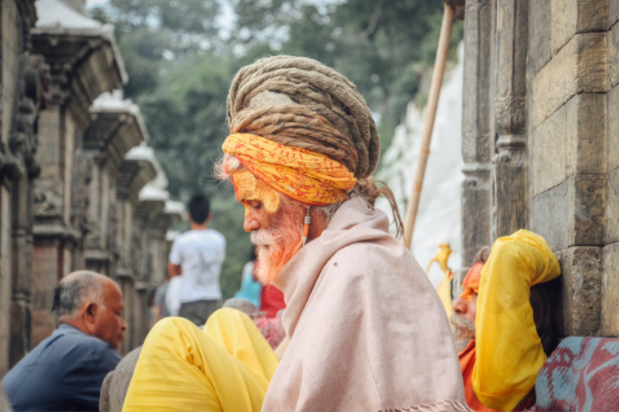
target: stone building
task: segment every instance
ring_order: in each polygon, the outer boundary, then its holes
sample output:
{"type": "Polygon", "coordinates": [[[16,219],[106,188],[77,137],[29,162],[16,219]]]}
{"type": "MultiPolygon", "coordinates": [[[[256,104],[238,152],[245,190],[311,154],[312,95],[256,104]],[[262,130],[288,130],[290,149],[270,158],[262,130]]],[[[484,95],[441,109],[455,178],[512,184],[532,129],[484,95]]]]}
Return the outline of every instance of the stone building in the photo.
{"type": "Polygon", "coordinates": [[[121,89],[128,79],[111,27],[88,18],[83,0],[38,0],[5,0],[0,3],[2,66],[1,79],[0,194],[0,378],[22,357],[55,329],[56,323],[51,310],[54,288],[60,279],[71,271],[84,268],[100,272],[117,280],[126,299],[125,313],[130,330],[122,349],[123,353],[141,344],[149,328],[148,296],[163,281],[168,245],[165,232],[182,217],[183,206],[170,200],[165,188],[167,180],[151,149],[147,147],[148,133],[138,107],[129,101],[123,101],[121,89]]]}
{"type": "Polygon", "coordinates": [[[615,114],[619,107],[619,2],[606,0],[466,0],[465,25],[465,60],[462,146],[465,180],[462,193],[462,212],[463,266],[470,266],[475,252],[495,239],[521,228],[527,228],[545,237],[559,258],[563,271],[564,331],[566,335],[588,335],[619,336],[619,122],[615,114]]]}
{"type": "Polygon", "coordinates": [[[34,0],[5,0],[0,3],[1,25],[0,37],[1,57],[0,80],[1,84],[0,147],[0,376],[4,375],[10,366],[9,356],[20,357],[24,352],[23,347],[29,343],[32,240],[32,191],[33,181],[40,174],[40,168],[34,160],[37,149],[37,120],[39,113],[49,102],[49,68],[41,57],[32,54],[32,38],[29,31],[34,27],[37,17],[34,0]]]}

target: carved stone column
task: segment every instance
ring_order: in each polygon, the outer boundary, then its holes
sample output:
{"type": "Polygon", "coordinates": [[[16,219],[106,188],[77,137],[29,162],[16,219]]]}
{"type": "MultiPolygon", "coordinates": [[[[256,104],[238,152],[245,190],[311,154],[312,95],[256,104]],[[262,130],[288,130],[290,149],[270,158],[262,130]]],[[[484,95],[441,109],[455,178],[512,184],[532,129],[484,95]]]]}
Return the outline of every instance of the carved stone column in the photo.
{"type": "Polygon", "coordinates": [[[515,0],[497,0],[497,19],[495,52],[497,61],[495,83],[496,96],[494,101],[496,140],[496,154],[493,158],[493,178],[494,190],[492,216],[492,234],[494,239],[527,227],[527,178],[526,174],[527,160],[526,144],[527,118],[526,108],[527,96],[527,80],[528,2],[515,0]]]}
{"type": "Polygon", "coordinates": [[[81,149],[83,134],[90,124],[89,109],[94,100],[104,92],[117,89],[126,82],[127,76],[112,32],[87,16],[75,16],[80,11],[68,10],[63,2],[57,2],[40,9],[36,27],[31,30],[33,51],[44,56],[50,67],[52,100],[46,110],[42,112],[39,133],[40,147],[36,155],[37,161],[41,166],[41,176],[35,183],[34,204],[34,218],[33,298],[32,346],[36,345],[56,328],[54,315],[50,313],[53,291],[59,280],[73,270],[84,267],[82,251],[83,243],[80,217],[72,209],[72,203],[75,153],[81,149]]]}
{"type": "MultiPolygon", "coordinates": [[[[463,169],[466,178],[462,186],[462,244],[463,248],[462,263],[465,272],[472,263],[474,255],[483,246],[491,244],[491,204],[492,188],[491,179],[492,125],[491,118],[492,112],[490,95],[492,87],[491,76],[493,61],[492,55],[493,34],[494,0],[466,0],[464,40],[465,44],[464,77],[463,122],[462,152],[465,165],[463,169]]],[[[456,279],[457,286],[461,283],[461,279],[456,279]]]]}
{"type": "Polygon", "coordinates": [[[39,175],[40,169],[33,159],[37,148],[37,127],[39,110],[45,106],[49,97],[47,93],[49,69],[40,56],[21,56],[18,66],[20,77],[15,89],[15,103],[8,149],[5,153],[4,163],[1,171],[5,180],[10,179],[10,195],[4,188],[1,196],[2,204],[2,225],[10,228],[10,239],[7,229],[2,229],[2,255],[7,264],[2,266],[2,271],[10,267],[11,275],[11,304],[9,368],[26,354],[30,346],[32,267],[33,252],[32,245],[33,212],[32,203],[33,181],[39,175]]]}

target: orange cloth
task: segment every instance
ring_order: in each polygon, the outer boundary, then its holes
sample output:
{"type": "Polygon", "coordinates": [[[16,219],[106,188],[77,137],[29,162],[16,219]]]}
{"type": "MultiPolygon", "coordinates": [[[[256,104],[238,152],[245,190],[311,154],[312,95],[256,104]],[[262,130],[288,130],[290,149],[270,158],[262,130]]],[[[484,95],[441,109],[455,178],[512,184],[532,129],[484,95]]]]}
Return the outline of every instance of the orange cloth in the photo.
{"type": "Polygon", "coordinates": [[[301,202],[311,205],[322,206],[348,200],[347,192],[354,187],[356,180],[353,174],[346,167],[324,155],[312,152],[308,150],[282,145],[256,135],[248,134],[232,134],[227,138],[222,147],[225,153],[236,156],[243,166],[260,180],[275,190],[301,202]]]}
{"type": "Polygon", "coordinates": [[[479,294],[479,286],[481,278],[481,273],[484,265],[481,261],[472,266],[467,275],[463,281],[463,291],[459,297],[460,298],[468,302],[470,302],[474,294],[479,294]]]}
{"type": "Polygon", "coordinates": [[[474,391],[472,381],[471,379],[476,359],[475,352],[475,340],[472,340],[466,348],[458,354],[464,383],[466,401],[469,407],[475,411],[495,411],[487,407],[480,402],[474,391]]]}

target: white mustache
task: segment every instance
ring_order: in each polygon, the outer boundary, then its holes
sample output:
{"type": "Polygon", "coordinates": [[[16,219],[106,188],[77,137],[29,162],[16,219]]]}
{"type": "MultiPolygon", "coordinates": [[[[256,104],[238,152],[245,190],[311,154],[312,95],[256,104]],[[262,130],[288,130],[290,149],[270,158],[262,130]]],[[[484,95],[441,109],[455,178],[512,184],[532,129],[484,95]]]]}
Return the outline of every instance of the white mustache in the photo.
{"type": "Polygon", "coordinates": [[[266,231],[264,230],[255,230],[251,232],[250,237],[252,243],[257,246],[270,246],[273,242],[272,236],[266,231]]]}

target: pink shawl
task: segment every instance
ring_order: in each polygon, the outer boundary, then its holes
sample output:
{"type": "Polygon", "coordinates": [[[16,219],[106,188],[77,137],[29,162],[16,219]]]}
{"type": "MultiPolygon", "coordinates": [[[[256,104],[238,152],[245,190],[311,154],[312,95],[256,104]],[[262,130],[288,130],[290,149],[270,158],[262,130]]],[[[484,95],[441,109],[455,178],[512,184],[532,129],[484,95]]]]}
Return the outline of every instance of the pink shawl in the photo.
{"type": "Polygon", "coordinates": [[[265,398],[262,411],[366,411],[467,410],[460,367],[449,324],[442,303],[427,277],[410,252],[388,232],[389,220],[383,212],[370,209],[362,198],[356,198],[343,203],[321,236],[307,244],[284,268],[277,279],[276,286],[284,292],[287,305],[282,321],[291,342],[274,375],[265,398]]]}

